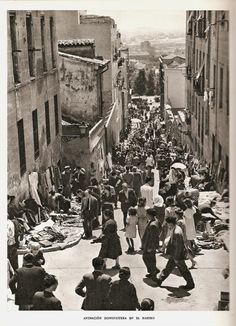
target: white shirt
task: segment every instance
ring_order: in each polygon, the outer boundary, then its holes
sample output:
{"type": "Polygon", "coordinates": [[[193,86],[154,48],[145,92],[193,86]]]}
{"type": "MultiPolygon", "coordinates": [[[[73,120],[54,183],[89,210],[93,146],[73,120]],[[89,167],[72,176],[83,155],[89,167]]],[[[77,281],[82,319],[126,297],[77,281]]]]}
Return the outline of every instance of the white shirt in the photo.
{"type": "Polygon", "coordinates": [[[146,166],[153,166],[154,164],[154,160],[152,156],[148,157],[146,159],[146,166]]]}
{"type": "Polygon", "coordinates": [[[7,220],[7,244],[10,246],[15,244],[16,243],[15,238],[15,228],[14,224],[11,220],[7,220]]]}
{"type": "Polygon", "coordinates": [[[153,187],[152,187],[148,184],[143,184],[145,185],[141,186],[140,190],[141,194],[142,197],[146,198],[146,206],[151,207],[153,207],[153,187]]]}

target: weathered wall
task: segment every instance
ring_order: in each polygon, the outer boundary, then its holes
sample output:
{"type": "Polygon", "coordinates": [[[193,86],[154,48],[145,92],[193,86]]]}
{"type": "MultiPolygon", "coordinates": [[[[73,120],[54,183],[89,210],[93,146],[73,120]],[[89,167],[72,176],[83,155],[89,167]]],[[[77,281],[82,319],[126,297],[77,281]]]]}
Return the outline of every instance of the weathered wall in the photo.
{"type": "MultiPolygon", "coordinates": [[[[41,51],[35,51],[36,74],[34,78],[30,78],[29,74],[27,45],[26,41],[25,12],[18,10],[16,15],[17,23],[18,47],[21,51],[19,55],[19,68],[22,82],[15,87],[14,83],[11,53],[10,31],[8,22],[8,192],[22,199],[28,192],[28,172],[35,171],[43,171],[48,167],[52,165],[56,165],[60,159],[61,145],[60,139],[61,129],[61,118],[58,74],[57,68],[52,67],[50,43],[47,35],[49,35],[49,16],[53,16],[53,13],[49,11],[42,13],[45,17],[45,27],[46,31],[45,35],[47,71],[43,73],[41,51]],[[20,173],[19,150],[18,145],[17,122],[23,118],[24,122],[24,130],[26,158],[26,173],[21,177],[20,173]],[[39,156],[35,161],[34,156],[32,113],[36,108],[38,113],[39,149],[39,156]],[[44,103],[49,100],[51,142],[47,147],[45,131],[45,120],[44,103]],[[59,132],[56,136],[55,127],[54,102],[54,95],[58,96],[59,132]]],[[[35,48],[41,48],[40,21],[40,12],[32,11],[35,44],[35,48]]]]}
{"type": "Polygon", "coordinates": [[[99,110],[98,97],[97,95],[99,91],[97,83],[97,71],[95,71],[95,65],[84,62],[76,58],[69,57],[62,57],[60,54],[59,59],[60,83],[62,115],[66,117],[70,117],[75,119],[79,121],[84,121],[93,122],[97,121],[100,113],[99,110]]]}
{"type": "Polygon", "coordinates": [[[78,35],[78,11],[74,10],[56,10],[55,13],[58,25],[57,32],[57,40],[64,39],[74,39],[79,38],[78,35]]]}
{"type": "Polygon", "coordinates": [[[185,106],[185,81],[184,72],[182,69],[178,68],[166,68],[165,71],[165,88],[164,92],[165,96],[165,103],[171,104],[170,105],[174,108],[181,108],[185,106]]]}
{"type": "Polygon", "coordinates": [[[111,60],[111,63],[109,64],[109,68],[103,75],[103,101],[105,110],[109,109],[112,102],[112,56],[111,33],[111,25],[108,23],[91,23],[93,24],[85,23],[86,19],[82,19],[80,25],[78,25],[78,32],[79,38],[91,38],[95,40],[95,52],[97,56],[103,56],[104,59],[111,60]]]}
{"type": "MultiPolygon", "coordinates": [[[[193,72],[197,73],[203,59],[203,54],[205,55],[204,59],[205,63],[205,90],[214,89],[214,65],[216,66],[215,93],[215,98],[214,105],[209,106],[208,101],[204,101],[204,97],[196,94],[193,89],[193,78],[186,81],[187,85],[186,89],[187,107],[192,111],[191,128],[193,139],[193,149],[197,151],[200,156],[209,163],[218,163],[219,161],[219,143],[222,147],[222,154],[221,160],[226,168],[226,157],[229,157],[229,116],[227,112],[229,97],[227,93],[227,86],[229,67],[229,27],[227,21],[223,25],[219,23],[214,24],[221,19],[222,12],[218,11],[211,11],[211,20],[209,21],[208,11],[207,14],[207,25],[213,23],[208,33],[207,38],[200,38],[187,35],[186,38],[187,62],[192,64],[193,72]],[[223,103],[222,108],[219,107],[220,95],[220,69],[222,66],[224,74],[223,83],[223,103]],[[210,59],[209,74],[209,79],[207,79],[206,73],[208,69],[207,64],[207,58],[208,54],[210,59]],[[215,156],[213,161],[213,136],[215,136],[215,156]],[[207,112],[209,112],[209,132],[207,132],[207,112]],[[201,63],[200,60],[200,50],[201,52],[201,63]]],[[[229,12],[225,11],[225,20],[229,19],[229,12]]]]}

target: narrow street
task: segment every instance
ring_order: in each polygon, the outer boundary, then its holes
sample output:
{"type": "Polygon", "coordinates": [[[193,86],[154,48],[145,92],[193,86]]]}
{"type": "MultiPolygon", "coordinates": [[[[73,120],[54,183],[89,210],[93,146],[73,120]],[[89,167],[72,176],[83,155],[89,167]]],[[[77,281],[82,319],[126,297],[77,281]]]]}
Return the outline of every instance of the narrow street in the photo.
{"type": "MultiPolygon", "coordinates": [[[[194,290],[188,292],[178,289],[179,285],[184,284],[184,279],[178,276],[178,270],[176,269],[163,284],[161,287],[156,287],[152,281],[145,278],[146,269],[142,260],[142,256],[139,250],[140,244],[139,238],[135,238],[135,248],[138,253],[131,255],[125,253],[127,246],[123,231],[119,231],[123,253],[120,259],[121,266],[129,266],[131,270],[131,281],[136,287],[138,297],[140,301],[146,297],[152,298],[155,302],[155,310],[164,311],[181,311],[187,310],[196,311],[212,311],[217,310],[217,305],[221,291],[228,291],[229,287],[228,280],[224,280],[222,273],[228,262],[228,253],[222,248],[215,250],[202,250],[200,254],[196,257],[197,265],[196,269],[191,270],[196,286],[194,290]]],[[[56,275],[59,281],[59,285],[55,294],[61,301],[64,310],[79,310],[82,304],[83,298],[77,295],[74,290],[84,274],[92,271],[91,260],[98,255],[100,248],[100,244],[90,244],[90,240],[81,240],[76,246],[62,251],[58,251],[44,254],[46,261],[45,268],[47,272],[56,275]]],[[[113,281],[118,279],[118,271],[109,269],[115,262],[109,259],[105,273],[111,276],[113,281]]],[[[122,212],[118,208],[115,212],[115,218],[118,224],[118,230],[122,229],[122,212]]],[[[167,260],[157,253],[157,265],[160,270],[165,267],[167,260]]],[[[13,301],[8,301],[9,310],[17,310],[18,307],[14,305],[13,301]]],[[[94,230],[93,235],[98,236],[101,230],[94,230]]],[[[22,257],[20,255],[20,265],[22,257]]],[[[190,266],[189,261],[186,262],[190,266]]]]}
{"type": "Polygon", "coordinates": [[[8,57],[8,179],[7,234],[8,282],[7,305],[9,311],[26,310],[50,310],[81,311],[84,296],[92,302],[83,306],[84,310],[112,309],[120,310],[191,311],[221,311],[230,309],[229,294],[229,253],[230,208],[229,169],[229,55],[228,51],[229,15],[227,11],[187,11],[173,17],[173,33],[138,35],[131,38],[119,31],[116,17],[81,11],[16,11],[8,12],[8,57]],[[100,274],[105,262],[107,267],[102,271],[111,277],[113,282],[120,278],[122,282],[113,284],[100,274]],[[181,19],[183,29],[180,34],[176,32],[175,20],[181,19]],[[88,272],[81,287],[86,286],[85,292],[75,287],[88,272]],[[116,305],[113,292],[117,291],[120,302],[116,305]],[[127,282],[128,278],[136,288],[138,301],[133,287],[127,282]],[[149,307],[145,307],[145,298],[150,298],[149,307]],[[166,49],[159,40],[166,40],[166,49]],[[116,266],[112,260],[106,257],[116,258],[116,266]],[[43,299],[37,301],[39,291],[43,299]],[[101,235],[96,244],[92,241],[101,235]]]}

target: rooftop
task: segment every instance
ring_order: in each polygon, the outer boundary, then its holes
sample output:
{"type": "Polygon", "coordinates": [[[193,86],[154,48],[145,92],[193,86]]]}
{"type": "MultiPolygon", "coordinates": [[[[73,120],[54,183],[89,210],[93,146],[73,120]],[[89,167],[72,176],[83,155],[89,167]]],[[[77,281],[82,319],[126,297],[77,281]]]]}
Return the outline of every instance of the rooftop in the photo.
{"type": "Polygon", "coordinates": [[[115,21],[109,16],[92,15],[80,15],[80,23],[84,23],[101,24],[107,23],[115,25],[115,21]]]}
{"type": "Polygon", "coordinates": [[[82,46],[91,45],[95,45],[95,40],[93,39],[72,39],[68,40],[58,40],[58,46],[64,47],[69,46],[78,46],[78,45],[82,46]]]}
{"type": "Polygon", "coordinates": [[[185,59],[185,57],[178,55],[174,54],[170,54],[168,55],[163,56],[165,55],[162,56],[162,57],[164,60],[168,59],[166,60],[171,60],[176,58],[180,58],[185,59]]]}

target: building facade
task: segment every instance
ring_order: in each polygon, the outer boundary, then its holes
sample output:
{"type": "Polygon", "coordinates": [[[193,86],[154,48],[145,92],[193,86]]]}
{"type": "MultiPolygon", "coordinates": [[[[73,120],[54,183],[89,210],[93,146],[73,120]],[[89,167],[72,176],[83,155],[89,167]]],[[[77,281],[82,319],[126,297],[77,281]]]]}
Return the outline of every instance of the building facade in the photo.
{"type": "MultiPolygon", "coordinates": [[[[85,39],[94,39],[95,59],[109,61],[108,69],[102,73],[102,101],[101,99],[102,106],[101,110],[105,128],[105,151],[107,155],[112,150],[112,146],[119,143],[120,135],[121,130],[126,126],[128,111],[128,104],[130,100],[129,83],[129,49],[121,45],[121,36],[117,29],[115,22],[110,16],[87,15],[83,12],[73,11],[69,11],[69,20],[64,12],[58,11],[56,14],[63,23],[58,26],[57,31],[58,39],[66,39],[68,34],[64,27],[69,23],[71,32],[74,38],[85,39]]],[[[85,112],[89,106],[91,101],[87,101],[83,107],[85,112]]],[[[98,109],[94,108],[95,112],[98,109]]]]}
{"type": "Polygon", "coordinates": [[[61,146],[61,114],[59,90],[59,84],[57,60],[57,48],[54,11],[8,11],[8,18],[8,116],[8,188],[9,194],[15,195],[17,199],[22,199],[29,195],[29,182],[28,177],[31,172],[44,173],[49,167],[56,167],[60,164],[61,146]]]}
{"type": "Polygon", "coordinates": [[[103,91],[103,75],[108,68],[109,60],[100,60],[95,58],[95,47],[94,40],[82,39],[77,39],[69,40],[58,40],[59,57],[60,87],[62,101],[61,105],[62,115],[62,161],[63,165],[80,166],[86,169],[86,177],[89,182],[89,172],[92,162],[96,172],[96,176],[99,180],[103,174],[106,147],[105,140],[105,134],[106,112],[103,111],[102,99],[103,91]]]}
{"type": "Polygon", "coordinates": [[[229,163],[229,11],[188,11],[186,19],[186,98],[187,108],[190,114],[189,125],[189,134],[191,139],[193,151],[198,154],[202,161],[208,163],[223,181],[224,175],[228,173],[229,163]]]}
{"type": "Polygon", "coordinates": [[[164,81],[164,102],[174,108],[184,108],[185,106],[185,63],[183,64],[173,64],[165,65],[164,68],[164,72],[165,76],[164,81]]]}

